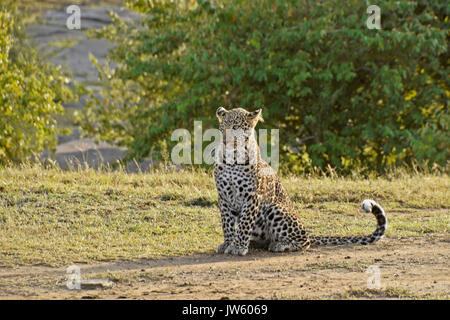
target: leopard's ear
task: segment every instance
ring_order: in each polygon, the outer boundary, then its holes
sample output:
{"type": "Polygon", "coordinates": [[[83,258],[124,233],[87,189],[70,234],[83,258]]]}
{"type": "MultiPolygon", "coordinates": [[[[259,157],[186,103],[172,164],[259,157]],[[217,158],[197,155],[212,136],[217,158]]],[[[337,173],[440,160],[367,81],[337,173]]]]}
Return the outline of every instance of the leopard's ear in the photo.
{"type": "Polygon", "coordinates": [[[223,107],[219,107],[216,112],[216,115],[220,122],[222,119],[228,111],[223,107]]]}
{"type": "Polygon", "coordinates": [[[264,120],[262,116],[262,110],[261,108],[259,109],[248,113],[247,118],[256,124],[259,121],[264,122],[264,120]]]}

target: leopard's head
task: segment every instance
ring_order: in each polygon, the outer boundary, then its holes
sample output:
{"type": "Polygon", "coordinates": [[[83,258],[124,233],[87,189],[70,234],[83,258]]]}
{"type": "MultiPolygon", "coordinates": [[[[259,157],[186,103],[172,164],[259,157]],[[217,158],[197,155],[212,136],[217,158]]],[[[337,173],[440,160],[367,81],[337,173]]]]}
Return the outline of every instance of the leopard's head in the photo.
{"type": "Polygon", "coordinates": [[[225,138],[228,136],[236,137],[238,140],[241,136],[245,139],[245,143],[247,143],[249,137],[253,136],[254,129],[259,121],[264,121],[262,117],[262,109],[260,109],[250,112],[242,108],[235,108],[227,111],[224,107],[219,107],[216,112],[216,115],[219,121],[219,129],[222,134],[223,143],[226,144],[227,139],[225,138]]]}
{"type": "Polygon", "coordinates": [[[249,112],[242,108],[238,108],[227,110],[221,106],[216,112],[219,122],[219,129],[221,133],[222,142],[225,147],[226,152],[231,152],[231,158],[226,159],[227,163],[234,163],[235,158],[238,162],[245,163],[247,160],[256,162],[259,157],[259,148],[256,140],[255,129],[258,121],[263,121],[261,108],[255,111],[249,112]]]}
{"type": "Polygon", "coordinates": [[[249,131],[255,128],[259,120],[260,121],[264,121],[262,117],[262,109],[250,112],[242,108],[238,108],[227,110],[223,107],[219,107],[216,112],[216,115],[219,121],[219,129],[224,135],[227,130],[238,130],[249,131]]]}

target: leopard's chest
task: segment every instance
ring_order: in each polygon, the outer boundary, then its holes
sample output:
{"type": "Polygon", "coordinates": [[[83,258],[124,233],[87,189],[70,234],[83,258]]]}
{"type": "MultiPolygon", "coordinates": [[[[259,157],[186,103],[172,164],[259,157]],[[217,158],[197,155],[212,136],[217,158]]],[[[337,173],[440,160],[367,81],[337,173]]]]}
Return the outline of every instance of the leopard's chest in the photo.
{"type": "Polygon", "coordinates": [[[223,165],[215,168],[215,177],[217,190],[221,198],[227,201],[234,209],[239,210],[247,199],[249,195],[254,193],[257,183],[251,166],[233,166],[223,165]]]}

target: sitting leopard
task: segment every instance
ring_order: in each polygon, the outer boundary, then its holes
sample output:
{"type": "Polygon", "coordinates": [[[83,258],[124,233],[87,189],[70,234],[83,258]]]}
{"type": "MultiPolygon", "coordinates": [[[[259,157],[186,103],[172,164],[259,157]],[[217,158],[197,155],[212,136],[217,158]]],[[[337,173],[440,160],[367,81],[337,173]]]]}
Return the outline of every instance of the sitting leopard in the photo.
{"type": "Polygon", "coordinates": [[[371,235],[343,237],[331,236],[313,236],[309,234],[295,214],[293,205],[287,193],[275,171],[260,157],[259,148],[255,138],[254,129],[259,120],[263,121],[260,109],[253,112],[249,112],[241,108],[232,109],[228,111],[221,106],[216,112],[219,122],[219,129],[222,134],[222,141],[217,149],[214,167],[214,174],[218,195],[218,205],[220,210],[224,237],[224,243],[218,246],[217,252],[238,255],[246,255],[250,246],[262,247],[274,252],[293,251],[306,249],[311,245],[371,244],[383,237],[387,226],[387,221],[383,208],[373,200],[364,200],[362,204],[363,210],[374,215],[378,224],[376,229],[371,235]],[[239,150],[239,140],[243,143],[239,150]],[[233,139],[229,140],[230,132],[233,139]]]}

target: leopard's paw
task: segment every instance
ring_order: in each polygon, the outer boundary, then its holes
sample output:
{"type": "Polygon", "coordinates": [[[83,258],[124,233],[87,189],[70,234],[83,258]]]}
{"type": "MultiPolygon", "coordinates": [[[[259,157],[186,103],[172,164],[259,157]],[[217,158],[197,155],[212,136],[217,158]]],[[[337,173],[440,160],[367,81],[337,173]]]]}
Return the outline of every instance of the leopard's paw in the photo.
{"type": "Polygon", "coordinates": [[[224,253],[227,254],[238,255],[243,256],[247,254],[248,250],[248,248],[246,247],[239,247],[234,244],[231,244],[226,248],[224,253]]]}
{"type": "Polygon", "coordinates": [[[230,245],[230,243],[229,242],[225,242],[221,244],[217,247],[216,251],[217,253],[221,253],[221,254],[226,252],[226,250],[230,245]]]}
{"type": "Polygon", "coordinates": [[[268,250],[272,252],[278,252],[291,251],[295,251],[295,249],[297,249],[294,245],[288,242],[271,242],[269,245],[269,246],[268,250]]]}

